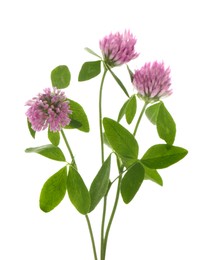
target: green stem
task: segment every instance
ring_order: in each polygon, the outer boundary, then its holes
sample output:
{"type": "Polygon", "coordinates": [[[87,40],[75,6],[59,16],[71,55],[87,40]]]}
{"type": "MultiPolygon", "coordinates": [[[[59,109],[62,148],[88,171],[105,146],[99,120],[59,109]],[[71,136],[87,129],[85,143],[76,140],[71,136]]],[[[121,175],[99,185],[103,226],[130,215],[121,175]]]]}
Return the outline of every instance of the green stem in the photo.
{"type": "Polygon", "coordinates": [[[101,231],[101,253],[100,251],[101,255],[101,260],[105,259],[103,258],[104,254],[104,235],[105,219],[106,215],[107,201],[107,195],[104,196],[103,205],[103,211],[102,216],[101,231]]]}
{"type": "Polygon", "coordinates": [[[71,161],[72,166],[74,166],[77,170],[77,166],[75,161],[74,156],[72,152],[71,148],[69,144],[65,134],[63,130],[61,130],[61,133],[65,143],[70,155],[72,162],[71,161]]]}
{"type": "Polygon", "coordinates": [[[86,220],[87,222],[90,235],[91,239],[92,246],[94,255],[94,259],[97,260],[98,259],[97,256],[95,244],[94,238],[91,225],[88,215],[85,215],[86,220]]]}
{"type": "Polygon", "coordinates": [[[119,172],[119,178],[117,188],[115,200],[112,211],[108,224],[106,231],[106,232],[104,240],[104,246],[103,244],[104,249],[103,256],[102,260],[105,260],[107,244],[108,240],[108,238],[111,226],[114,218],[118,203],[120,194],[121,183],[122,179],[122,173],[123,167],[121,166],[119,161],[117,157],[117,161],[119,172]]]}
{"type": "MultiPolygon", "coordinates": [[[[102,94],[103,86],[105,78],[107,72],[107,68],[105,67],[104,66],[104,71],[101,82],[100,86],[99,97],[99,122],[100,134],[101,152],[101,157],[102,165],[104,162],[104,149],[103,134],[102,117],[102,94]]],[[[104,197],[103,206],[102,220],[101,227],[101,246],[100,244],[101,250],[100,248],[101,256],[101,260],[103,255],[104,233],[105,220],[106,212],[107,202],[107,198],[106,196],[104,197]]]]}
{"type": "Polygon", "coordinates": [[[139,125],[143,115],[148,104],[148,102],[145,102],[144,106],[143,107],[137,122],[133,133],[134,137],[136,135],[138,128],[139,125]]]}
{"type": "MultiPolygon", "coordinates": [[[[87,223],[91,239],[92,246],[94,255],[94,259],[97,260],[97,257],[95,243],[94,238],[91,225],[88,215],[85,215],[85,216],[87,223]]],[[[77,166],[75,161],[73,153],[67,139],[63,130],[61,130],[61,133],[65,143],[70,155],[72,161],[71,164],[77,171],[77,166]]]]}
{"type": "Polygon", "coordinates": [[[100,86],[99,97],[99,120],[100,134],[101,150],[101,155],[102,165],[104,162],[104,152],[103,135],[102,118],[102,94],[103,86],[107,70],[105,67],[101,82],[100,86]]]}

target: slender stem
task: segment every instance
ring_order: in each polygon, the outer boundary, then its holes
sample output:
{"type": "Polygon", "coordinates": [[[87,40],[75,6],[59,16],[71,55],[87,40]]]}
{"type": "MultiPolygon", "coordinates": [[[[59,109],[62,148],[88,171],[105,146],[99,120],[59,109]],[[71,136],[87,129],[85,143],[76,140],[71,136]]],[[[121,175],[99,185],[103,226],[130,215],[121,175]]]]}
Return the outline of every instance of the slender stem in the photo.
{"type": "Polygon", "coordinates": [[[101,226],[101,247],[100,251],[101,250],[100,252],[101,260],[103,259],[104,253],[104,235],[105,219],[106,215],[107,201],[107,195],[104,196],[103,205],[102,221],[101,226]]]}
{"type": "Polygon", "coordinates": [[[76,163],[74,157],[73,153],[67,139],[65,134],[63,130],[61,128],[61,133],[65,143],[70,155],[72,162],[71,164],[77,169],[76,163]]]}
{"type": "MultiPolygon", "coordinates": [[[[85,215],[85,216],[87,223],[91,239],[92,246],[94,255],[94,259],[97,260],[98,260],[97,257],[96,249],[95,244],[94,238],[91,225],[88,215],[85,215]]],[[[70,155],[72,161],[71,164],[77,171],[77,166],[75,161],[73,153],[67,139],[63,130],[61,130],[61,133],[65,143],[70,155]]]]}
{"type": "MultiPolygon", "coordinates": [[[[104,162],[104,149],[103,134],[102,117],[102,94],[103,86],[105,78],[107,72],[107,68],[105,67],[104,66],[104,71],[101,82],[100,86],[99,97],[99,122],[100,134],[101,152],[101,157],[102,165],[104,162]]],[[[103,207],[102,219],[101,226],[101,246],[100,244],[101,249],[100,249],[101,254],[101,258],[102,258],[104,249],[103,250],[104,238],[104,232],[105,220],[106,212],[107,202],[107,198],[108,197],[104,196],[103,207]]]]}
{"type": "Polygon", "coordinates": [[[133,133],[134,137],[136,135],[138,128],[139,125],[143,115],[148,104],[148,102],[145,102],[144,106],[143,107],[137,122],[133,133]]]}
{"type": "Polygon", "coordinates": [[[94,238],[91,225],[88,215],[85,215],[86,220],[87,222],[90,235],[91,239],[92,246],[94,255],[94,259],[97,260],[98,259],[97,256],[95,244],[94,238]]]}
{"type": "Polygon", "coordinates": [[[101,150],[101,155],[102,165],[104,161],[104,152],[103,135],[102,118],[102,94],[103,86],[107,70],[105,67],[101,82],[100,86],[99,97],[99,120],[100,134],[101,150]]]}
{"type": "Polygon", "coordinates": [[[117,163],[119,171],[119,178],[117,188],[115,200],[112,211],[108,224],[105,235],[104,242],[104,252],[102,260],[105,260],[106,250],[108,238],[111,226],[114,218],[118,203],[120,194],[120,190],[122,178],[122,169],[123,167],[121,166],[119,161],[117,157],[117,163]]]}

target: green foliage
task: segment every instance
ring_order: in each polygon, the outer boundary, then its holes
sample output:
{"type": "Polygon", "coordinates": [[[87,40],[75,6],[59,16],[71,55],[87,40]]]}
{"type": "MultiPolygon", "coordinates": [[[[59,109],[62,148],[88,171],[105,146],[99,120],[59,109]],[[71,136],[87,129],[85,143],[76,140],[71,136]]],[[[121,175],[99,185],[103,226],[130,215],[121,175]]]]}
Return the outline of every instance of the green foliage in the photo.
{"type": "Polygon", "coordinates": [[[110,149],[111,147],[107,138],[104,132],[103,135],[103,143],[109,147],[110,149]]]}
{"type": "Polygon", "coordinates": [[[109,143],[112,148],[120,157],[125,165],[130,165],[136,161],[138,157],[138,153],[139,147],[138,149],[138,144],[134,136],[125,128],[117,122],[112,119],[108,118],[104,118],[103,121],[104,128],[105,130],[105,134],[109,143]]]}
{"type": "Polygon", "coordinates": [[[100,74],[101,70],[101,60],[96,61],[86,62],[82,65],[82,67],[79,73],[78,80],[79,81],[85,81],[95,77],[100,74]]]}
{"type": "Polygon", "coordinates": [[[163,186],[163,181],[161,177],[157,171],[156,169],[151,169],[145,166],[144,165],[145,173],[145,177],[144,175],[145,180],[150,180],[160,185],[161,186],[163,186]]]}
{"type": "Polygon", "coordinates": [[[117,122],[118,121],[119,123],[125,114],[126,108],[126,107],[129,101],[129,98],[123,105],[120,110],[119,113],[117,122]]]}
{"type": "Polygon", "coordinates": [[[58,146],[60,141],[60,136],[59,132],[53,132],[48,129],[48,138],[53,145],[58,146]]]}
{"type": "Polygon", "coordinates": [[[159,103],[155,103],[155,104],[150,106],[146,109],[145,113],[147,117],[151,122],[152,123],[155,125],[157,122],[158,115],[160,106],[161,106],[161,102],[157,102],[159,103]]]}
{"type": "Polygon", "coordinates": [[[82,178],[78,172],[74,168],[70,166],[69,168],[69,172],[67,182],[67,189],[69,197],[71,202],[80,213],[85,215],[89,212],[91,200],[90,202],[90,196],[87,188],[82,178]]]}
{"type": "Polygon", "coordinates": [[[107,192],[109,183],[110,168],[111,160],[111,154],[103,164],[100,169],[93,181],[90,188],[90,192],[91,202],[90,211],[92,211],[97,205],[107,192]]]}
{"type": "Polygon", "coordinates": [[[92,50],[90,48],[86,47],[85,50],[91,54],[101,59],[101,57],[92,50]]]}
{"type": "Polygon", "coordinates": [[[132,124],[131,123],[133,120],[135,116],[137,108],[136,96],[134,94],[129,100],[129,102],[127,104],[125,114],[126,112],[126,120],[128,124],[132,124]]]}
{"type": "Polygon", "coordinates": [[[43,186],[40,196],[40,206],[41,210],[45,212],[49,212],[55,208],[61,202],[64,197],[66,192],[67,174],[67,167],[65,166],[47,180],[43,186]]]}
{"type": "Polygon", "coordinates": [[[27,118],[27,123],[29,131],[32,137],[35,138],[35,136],[36,132],[32,129],[32,126],[28,119],[27,118]]]}
{"type": "Polygon", "coordinates": [[[72,100],[68,99],[67,100],[69,101],[70,109],[72,110],[72,114],[69,115],[69,116],[71,120],[70,124],[63,128],[68,129],[77,129],[84,132],[89,132],[90,128],[89,129],[89,124],[87,116],[82,106],[76,102],[72,100]]]}
{"type": "Polygon", "coordinates": [[[168,111],[162,101],[157,103],[147,108],[146,113],[146,115],[151,122],[157,126],[157,129],[159,137],[164,140],[167,144],[171,145],[174,143],[176,132],[176,125],[172,117],[168,111]]]}
{"type": "Polygon", "coordinates": [[[118,117],[118,122],[120,122],[120,121],[124,115],[126,116],[126,120],[128,124],[132,124],[131,123],[133,120],[135,116],[137,108],[137,105],[136,96],[134,95],[132,96],[125,102],[120,111],[118,117]]]}
{"type": "Polygon", "coordinates": [[[125,203],[129,203],[134,197],[138,191],[144,179],[144,168],[140,163],[136,163],[131,167],[130,168],[124,176],[121,183],[121,193],[123,200],[125,203]]]}
{"type": "Polygon", "coordinates": [[[39,146],[39,147],[28,148],[24,151],[27,153],[33,153],[31,152],[37,153],[51,159],[58,161],[65,161],[65,157],[63,153],[60,148],[52,144],[48,144],[48,145],[39,146]]]}
{"type": "Polygon", "coordinates": [[[168,167],[173,164],[184,158],[187,154],[189,152],[185,149],[180,147],[172,146],[165,144],[160,144],[152,146],[148,149],[142,158],[141,161],[144,165],[152,169],[159,169],[168,167]]]}
{"type": "Polygon", "coordinates": [[[58,89],[62,89],[68,87],[70,83],[71,77],[70,71],[69,71],[68,67],[64,65],[61,65],[52,70],[51,75],[52,86],[58,88],[58,89]]]}
{"type": "Polygon", "coordinates": [[[176,132],[176,126],[174,121],[172,117],[162,102],[161,103],[157,118],[157,129],[159,137],[164,140],[167,144],[171,145],[174,143],[176,132]]]}
{"type": "Polygon", "coordinates": [[[127,96],[128,98],[129,96],[129,95],[124,85],[121,81],[114,73],[110,68],[109,66],[106,66],[109,71],[117,83],[121,88],[127,96]]]}
{"type": "Polygon", "coordinates": [[[133,78],[134,74],[130,69],[128,65],[127,64],[127,68],[130,78],[131,82],[133,82],[133,78]]]}

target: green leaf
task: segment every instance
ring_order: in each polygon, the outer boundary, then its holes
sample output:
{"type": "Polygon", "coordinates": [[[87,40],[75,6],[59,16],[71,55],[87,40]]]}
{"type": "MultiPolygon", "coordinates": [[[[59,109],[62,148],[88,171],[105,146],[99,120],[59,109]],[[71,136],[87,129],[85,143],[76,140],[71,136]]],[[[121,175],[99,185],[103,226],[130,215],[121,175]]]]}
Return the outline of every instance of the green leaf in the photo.
{"type": "Polygon", "coordinates": [[[137,160],[138,156],[138,144],[134,136],[125,128],[117,122],[109,118],[103,118],[103,123],[105,131],[106,136],[109,143],[112,148],[121,158],[123,162],[124,163],[128,165],[128,166],[137,160]]]}
{"type": "Polygon", "coordinates": [[[132,82],[133,82],[133,78],[134,74],[130,69],[128,65],[127,64],[127,69],[129,73],[131,81],[132,82]]]}
{"type": "Polygon", "coordinates": [[[67,181],[67,189],[69,197],[71,202],[75,207],[81,214],[86,214],[89,212],[90,204],[90,196],[86,186],[82,178],[78,172],[72,167],[70,167],[67,181]]]}
{"type": "MultiPolygon", "coordinates": [[[[80,129],[82,127],[82,123],[81,123],[78,121],[71,118],[71,119],[70,123],[66,126],[63,128],[68,129],[80,129]]],[[[86,130],[85,132],[87,132],[86,130]]]]}
{"type": "Polygon", "coordinates": [[[135,116],[137,108],[137,104],[135,95],[133,95],[129,100],[126,106],[125,112],[126,116],[126,120],[128,124],[132,124],[131,123],[133,120],[135,116]]]}
{"type": "Polygon", "coordinates": [[[62,89],[68,87],[70,83],[71,77],[70,71],[69,71],[68,67],[64,65],[61,65],[52,70],[51,75],[52,86],[58,88],[58,89],[62,89]]]}
{"type": "Polygon", "coordinates": [[[68,99],[70,108],[72,110],[72,114],[69,115],[71,122],[65,127],[63,128],[68,129],[75,129],[75,128],[81,131],[85,132],[89,132],[90,128],[89,129],[89,124],[87,116],[82,106],[76,102],[72,100],[68,99]]]}
{"type": "Polygon", "coordinates": [[[144,179],[146,180],[150,180],[160,185],[161,186],[163,186],[163,181],[161,177],[157,171],[156,169],[151,169],[145,166],[144,165],[145,173],[144,179]]]}
{"type": "Polygon", "coordinates": [[[111,154],[103,164],[93,181],[90,187],[90,192],[91,202],[90,211],[92,211],[97,205],[107,192],[109,183],[110,168],[111,160],[111,154]]]}
{"type": "Polygon", "coordinates": [[[58,146],[60,141],[60,136],[59,132],[53,132],[49,130],[48,131],[48,138],[53,145],[58,146]]]}
{"type": "Polygon", "coordinates": [[[47,145],[42,146],[38,147],[28,148],[24,151],[27,153],[33,153],[31,152],[37,153],[51,159],[58,161],[65,161],[65,157],[63,153],[60,148],[53,145],[54,144],[49,144],[47,145]]]}
{"type": "Polygon", "coordinates": [[[162,102],[161,103],[158,114],[157,121],[157,129],[159,137],[164,140],[167,144],[171,145],[174,143],[176,132],[176,125],[172,117],[162,102]]]}
{"type": "Polygon", "coordinates": [[[136,163],[130,168],[124,176],[121,183],[121,193],[123,200],[125,203],[129,203],[134,197],[138,191],[144,179],[144,170],[143,166],[139,163],[136,163]]]}
{"type": "Polygon", "coordinates": [[[92,50],[90,48],[86,47],[85,50],[91,54],[101,59],[101,57],[92,50]]]}
{"type": "Polygon", "coordinates": [[[85,62],[82,66],[82,67],[79,73],[78,80],[79,81],[85,81],[95,77],[99,74],[100,74],[101,70],[101,60],[99,60],[97,61],[85,62]]]}
{"type": "Polygon", "coordinates": [[[40,206],[41,210],[45,212],[49,212],[55,208],[61,202],[64,197],[66,192],[67,174],[67,167],[65,166],[47,180],[43,186],[40,196],[40,206]]]}
{"type": "Polygon", "coordinates": [[[35,138],[35,136],[36,132],[32,129],[32,126],[28,119],[27,118],[27,123],[29,131],[32,137],[35,138]]]}
{"type": "Polygon", "coordinates": [[[120,110],[118,117],[118,120],[116,121],[120,122],[120,121],[123,117],[125,115],[126,107],[129,101],[129,98],[123,105],[120,110]]]}
{"type": "Polygon", "coordinates": [[[111,67],[107,66],[108,69],[115,80],[124,92],[127,96],[128,98],[129,96],[129,95],[125,87],[121,81],[114,73],[110,68],[111,67]]]}
{"type": "Polygon", "coordinates": [[[151,122],[156,125],[157,125],[157,129],[159,137],[165,141],[166,141],[167,144],[171,145],[174,143],[176,132],[176,126],[174,121],[172,117],[168,111],[162,101],[157,103],[147,108],[146,113],[146,115],[151,122]]]}
{"type": "Polygon", "coordinates": [[[103,140],[104,144],[111,148],[111,147],[105,133],[103,133],[103,140]]]}
{"type": "Polygon", "coordinates": [[[118,116],[118,120],[116,121],[120,122],[120,121],[124,115],[126,116],[126,120],[128,124],[130,124],[134,118],[136,113],[137,108],[137,104],[135,95],[134,95],[130,97],[123,105],[120,111],[118,116]]]}
{"type": "Polygon", "coordinates": [[[161,106],[162,102],[158,102],[158,103],[153,104],[155,105],[150,106],[146,109],[145,113],[148,119],[155,125],[157,122],[158,115],[160,106],[161,106]]]}
{"type": "Polygon", "coordinates": [[[173,164],[177,162],[186,156],[188,152],[186,149],[180,147],[172,146],[165,144],[159,144],[153,146],[149,148],[142,158],[141,161],[144,165],[152,169],[159,169],[168,167],[173,164]]]}

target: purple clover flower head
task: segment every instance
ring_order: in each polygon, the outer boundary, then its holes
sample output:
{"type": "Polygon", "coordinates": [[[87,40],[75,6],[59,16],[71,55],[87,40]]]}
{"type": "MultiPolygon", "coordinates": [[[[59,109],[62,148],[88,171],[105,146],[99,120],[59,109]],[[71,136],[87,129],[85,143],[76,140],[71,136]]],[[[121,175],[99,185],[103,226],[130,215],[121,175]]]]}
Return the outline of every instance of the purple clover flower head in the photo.
{"type": "Polygon", "coordinates": [[[139,94],[140,97],[147,101],[156,101],[163,97],[164,97],[168,96],[172,94],[172,90],[170,88],[171,83],[170,74],[170,68],[165,69],[164,67],[164,63],[159,63],[156,61],[152,63],[146,63],[140,70],[136,70],[133,76],[133,84],[137,90],[139,94]]]}
{"type": "Polygon", "coordinates": [[[55,88],[52,90],[49,88],[44,89],[44,93],[40,93],[35,97],[27,102],[25,105],[30,106],[26,113],[28,119],[32,126],[32,129],[36,131],[40,131],[45,129],[49,126],[50,131],[55,132],[60,131],[64,127],[70,123],[70,119],[69,116],[72,112],[70,109],[69,103],[66,98],[65,93],[55,88]]]}
{"type": "Polygon", "coordinates": [[[135,59],[139,54],[135,52],[134,45],[135,47],[136,41],[136,40],[129,30],[124,32],[124,34],[117,33],[106,36],[99,42],[100,48],[102,52],[104,60],[108,65],[112,67],[121,65],[127,63],[133,59],[135,59]]]}

